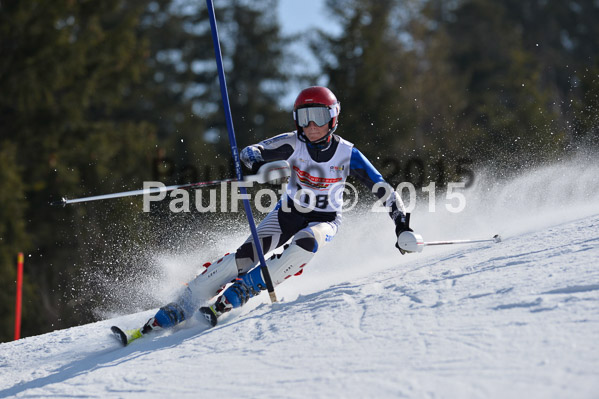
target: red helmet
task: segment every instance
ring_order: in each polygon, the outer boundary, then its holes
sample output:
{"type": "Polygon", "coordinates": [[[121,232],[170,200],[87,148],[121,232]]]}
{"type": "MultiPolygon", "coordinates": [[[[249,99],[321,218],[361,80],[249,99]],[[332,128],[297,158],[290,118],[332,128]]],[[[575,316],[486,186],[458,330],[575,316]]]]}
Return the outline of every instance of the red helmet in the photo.
{"type": "Polygon", "coordinates": [[[328,141],[331,134],[336,130],[338,123],[338,118],[340,111],[340,104],[335,95],[328,88],[320,86],[313,86],[305,89],[300,92],[295,101],[293,111],[293,116],[299,136],[306,139],[300,121],[303,118],[298,117],[298,109],[316,107],[324,107],[328,108],[328,114],[329,133],[322,139],[328,141]]]}

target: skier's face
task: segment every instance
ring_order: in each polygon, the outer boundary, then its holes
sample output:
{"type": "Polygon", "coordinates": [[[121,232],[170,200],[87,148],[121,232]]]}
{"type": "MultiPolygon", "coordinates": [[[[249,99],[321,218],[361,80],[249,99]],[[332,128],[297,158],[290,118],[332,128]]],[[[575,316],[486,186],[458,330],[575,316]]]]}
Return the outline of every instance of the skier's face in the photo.
{"type": "Polygon", "coordinates": [[[310,121],[309,125],[303,128],[304,133],[311,142],[315,142],[321,139],[328,133],[329,129],[328,123],[322,126],[316,125],[313,121],[310,121]]]}

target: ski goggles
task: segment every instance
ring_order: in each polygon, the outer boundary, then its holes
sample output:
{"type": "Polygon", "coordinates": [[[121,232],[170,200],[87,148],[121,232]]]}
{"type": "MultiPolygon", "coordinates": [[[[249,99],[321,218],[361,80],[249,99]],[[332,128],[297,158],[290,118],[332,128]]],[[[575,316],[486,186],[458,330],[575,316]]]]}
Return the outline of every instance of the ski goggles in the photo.
{"type": "Polygon", "coordinates": [[[296,114],[297,122],[300,127],[307,127],[312,120],[317,126],[321,127],[329,123],[332,118],[336,117],[340,113],[338,112],[339,106],[334,106],[330,108],[328,107],[316,107],[300,108],[296,110],[296,114]]]}

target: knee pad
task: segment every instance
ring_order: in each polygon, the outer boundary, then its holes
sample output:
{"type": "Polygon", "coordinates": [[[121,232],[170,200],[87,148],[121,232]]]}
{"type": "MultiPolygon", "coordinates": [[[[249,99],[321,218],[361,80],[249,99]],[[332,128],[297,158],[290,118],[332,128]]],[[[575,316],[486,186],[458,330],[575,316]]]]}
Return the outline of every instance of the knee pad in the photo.
{"type": "Polygon", "coordinates": [[[237,249],[236,254],[236,259],[238,267],[238,271],[241,273],[247,272],[249,270],[256,264],[257,256],[252,242],[246,242],[237,249]]]}
{"type": "Polygon", "coordinates": [[[305,229],[298,232],[294,238],[293,243],[306,251],[315,253],[318,249],[318,242],[315,237],[313,233],[310,229],[305,229]]]}
{"type": "MultiPolygon", "coordinates": [[[[239,274],[246,273],[254,267],[258,261],[258,257],[256,249],[253,240],[251,240],[246,242],[237,249],[235,257],[237,262],[238,270],[239,274]]],[[[262,249],[264,253],[268,252],[272,244],[272,236],[265,236],[267,237],[260,238],[262,249]]]]}
{"type": "MultiPolygon", "coordinates": [[[[281,283],[288,278],[301,272],[303,267],[313,258],[314,252],[305,249],[297,243],[296,239],[279,255],[275,255],[267,261],[267,265],[272,282],[275,286],[281,283]]],[[[309,243],[309,239],[302,242],[305,246],[309,243]]]]}

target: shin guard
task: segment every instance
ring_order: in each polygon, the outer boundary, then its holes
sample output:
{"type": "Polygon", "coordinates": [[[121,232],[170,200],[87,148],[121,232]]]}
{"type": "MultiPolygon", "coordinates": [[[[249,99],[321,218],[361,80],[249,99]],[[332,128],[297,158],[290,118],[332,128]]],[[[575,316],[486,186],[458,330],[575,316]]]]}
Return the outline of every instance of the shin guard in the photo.
{"type": "MultiPolygon", "coordinates": [[[[176,324],[185,319],[191,317],[201,304],[218,294],[218,292],[222,287],[236,278],[238,274],[237,263],[236,265],[235,254],[227,254],[222,258],[208,266],[204,271],[188,284],[184,291],[175,302],[166,306],[173,308],[175,305],[178,310],[174,318],[167,314],[159,316],[169,316],[168,320],[172,321],[172,325],[176,324]]],[[[160,317],[160,322],[167,319],[166,317],[160,317]]],[[[159,319],[158,313],[155,319],[159,319]]]]}
{"type": "MultiPolygon", "coordinates": [[[[258,295],[261,291],[267,289],[262,274],[261,267],[259,266],[249,272],[237,278],[233,283],[223,294],[217,301],[214,308],[218,315],[243,305],[252,297],[258,295]]],[[[302,269],[314,256],[314,252],[309,251],[294,242],[285,249],[281,254],[272,256],[267,262],[267,266],[273,282],[275,286],[282,282],[293,275],[301,273],[302,269]]]]}

